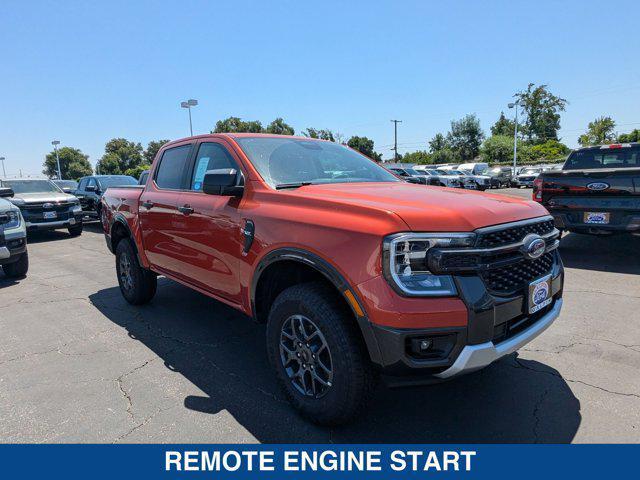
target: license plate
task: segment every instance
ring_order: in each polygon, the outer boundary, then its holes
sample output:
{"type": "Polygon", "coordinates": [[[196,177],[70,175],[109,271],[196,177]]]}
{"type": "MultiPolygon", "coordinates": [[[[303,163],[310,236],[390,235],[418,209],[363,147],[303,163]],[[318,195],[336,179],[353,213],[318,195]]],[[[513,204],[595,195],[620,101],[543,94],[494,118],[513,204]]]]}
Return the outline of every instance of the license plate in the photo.
{"type": "Polygon", "coordinates": [[[547,306],[552,302],[551,289],[551,274],[529,283],[529,313],[532,314],[547,306]]]}
{"type": "Polygon", "coordinates": [[[606,212],[584,212],[584,218],[583,216],[584,223],[589,224],[608,224],[610,219],[610,213],[606,212]]]}
{"type": "Polygon", "coordinates": [[[43,212],[43,218],[46,219],[53,219],[57,218],[57,214],[55,211],[49,212],[45,212],[47,211],[43,212]]]}

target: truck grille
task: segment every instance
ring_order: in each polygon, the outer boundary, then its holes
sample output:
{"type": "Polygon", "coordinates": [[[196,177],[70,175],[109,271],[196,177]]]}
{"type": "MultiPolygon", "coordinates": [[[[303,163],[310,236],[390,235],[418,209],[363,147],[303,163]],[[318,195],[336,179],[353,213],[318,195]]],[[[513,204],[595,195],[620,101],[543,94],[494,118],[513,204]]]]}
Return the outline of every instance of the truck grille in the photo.
{"type": "Polygon", "coordinates": [[[479,234],[476,245],[479,248],[493,248],[520,242],[527,234],[534,233],[540,235],[548,234],[554,230],[554,223],[553,219],[549,219],[538,222],[526,224],[500,230],[491,231],[479,234]]]}
{"type": "Polygon", "coordinates": [[[480,273],[487,289],[491,292],[500,295],[505,295],[515,293],[521,290],[532,281],[547,274],[551,273],[553,267],[555,252],[550,252],[535,260],[524,260],[518,263],[510,265],[506,267],[490,269],[480,273]]]}

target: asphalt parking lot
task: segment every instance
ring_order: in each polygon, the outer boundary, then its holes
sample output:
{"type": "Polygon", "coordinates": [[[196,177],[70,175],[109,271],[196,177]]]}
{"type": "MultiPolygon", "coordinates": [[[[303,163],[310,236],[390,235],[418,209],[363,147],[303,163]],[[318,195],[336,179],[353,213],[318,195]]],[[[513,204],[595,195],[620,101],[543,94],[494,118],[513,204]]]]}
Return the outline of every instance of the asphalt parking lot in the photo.
{"type": "MultiPolygon", "coordinates": [[[[330,430],[310,425],[296,415],[280,393],[266,359],[263,328],[224,305],[163,278],[153,303],[142,307],[130,307],[120,295],[115,276],[113,256],[108,252],[97,224],[87,226],[82,237],[70,238],[65,230],[29,236],[30,270],[28,278],[14,282],[0,275],[0,442],[270,442],[401,443],[532,442],[640,442],[640,237],[597,238],[569,233],[562,239],[561,252],[566,267],[565,304],[561,316],[547,332],[520,351],[475,374],[434,386],[391,389],[381,385],[370,410],[350,426],[330,430]]],[[[530,190],[501,190],[503,194],[530,196],[530,190]]]]}

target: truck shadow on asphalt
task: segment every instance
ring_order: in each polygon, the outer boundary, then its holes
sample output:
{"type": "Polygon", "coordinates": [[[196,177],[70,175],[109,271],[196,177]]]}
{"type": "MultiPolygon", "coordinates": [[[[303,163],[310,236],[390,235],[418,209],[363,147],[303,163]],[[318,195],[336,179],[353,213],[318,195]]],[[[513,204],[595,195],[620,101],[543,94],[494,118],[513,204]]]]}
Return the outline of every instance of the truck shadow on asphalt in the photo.
{"type": "MultiPolygon", "coordinates": [[[[521,442],[561,443],[572,442],[581,421],[580,404],[559,372],[539,362],[521,359],[515,353],[479,372],[445,383],[430,386],[391,389],[381,384],[369,409],[350,425],[333,429],[315,426],[300,418],[290,406],[280,391],[267,359],[264,336],[265,328],[227,306],[161,277],[157,295],[149,305],[133,308],[123,300],[118,288],[104,289],[90,296],[92,304],[112,322],[126,329],[131,338],[142,343],[162,359],[168,370],[182,375],[205,395],[188,395],[182,400],[185,408],[207,414],[215,414],[227,410],[240,425],[261,442],[350,443],[500,443],[521,442]]],[[[212,432],[212,438],[224,439],[224,432],[212,432]]],[[[193,441],[211,441],[211,439],[186,437],[193,441]]],[[[154,421],[163,421],[159,415],[154,421]]]]}
{"type": "Polygon", "coordinates": [[[640,252],[640,237],[630,235],[598,236],[570,233],[563,236],[560,246],[560,253],[565,267],[570,268],[618,273],[640,274],[640,256],[636,253],[640,252]]]}

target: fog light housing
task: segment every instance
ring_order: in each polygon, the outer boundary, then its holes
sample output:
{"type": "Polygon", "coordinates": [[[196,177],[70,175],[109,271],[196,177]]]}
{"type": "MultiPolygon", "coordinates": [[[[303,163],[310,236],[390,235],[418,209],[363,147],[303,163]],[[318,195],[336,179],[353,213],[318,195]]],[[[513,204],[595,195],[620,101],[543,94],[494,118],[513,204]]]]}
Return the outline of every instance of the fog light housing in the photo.
{"type": "Polygon", "coordinates": [[[430,336],[420,336],[408,337],[406,346],[407,354],[411,357],[423,360],[441,360],[447,358],[455,346],[457,339],[457,333],[452,333],[448,334],[442,334],[430,336]]]}

